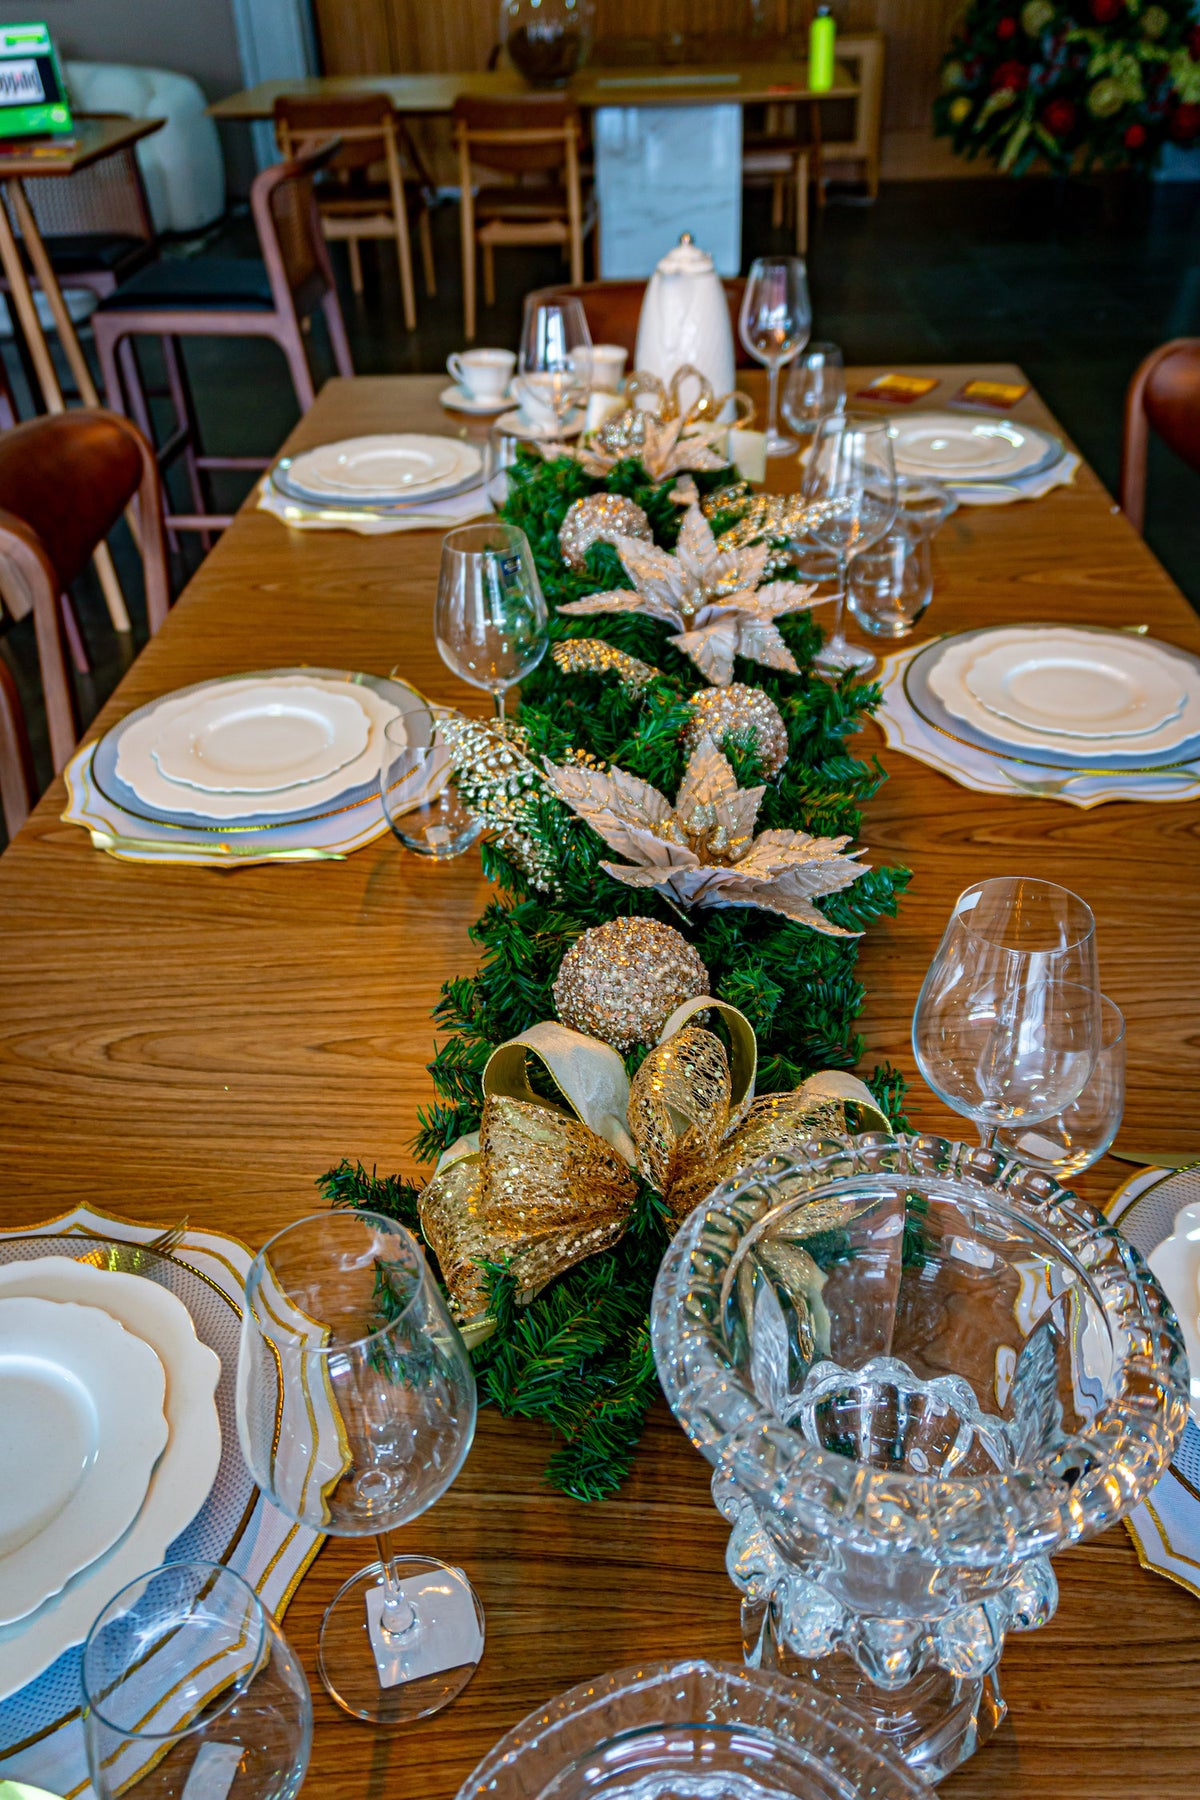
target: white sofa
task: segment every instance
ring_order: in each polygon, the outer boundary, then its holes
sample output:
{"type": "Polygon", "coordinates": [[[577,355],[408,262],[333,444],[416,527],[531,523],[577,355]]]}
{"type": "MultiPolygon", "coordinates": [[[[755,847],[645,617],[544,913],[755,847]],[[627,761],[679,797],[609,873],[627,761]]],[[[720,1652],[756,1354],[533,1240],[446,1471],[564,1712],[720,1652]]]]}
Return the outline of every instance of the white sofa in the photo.
{"type": "Polygon", "coordinates": [[[153,68],[69,60],[62,66],[72,105],[79,112],[122,113],[137,118],[163,118],[164,127],[136,147],[154,223],[158,231],[193,232],[219,219],[225,208],[225,173],[217,126],[207,114],[204,92],[190,76],[153,68]]]}

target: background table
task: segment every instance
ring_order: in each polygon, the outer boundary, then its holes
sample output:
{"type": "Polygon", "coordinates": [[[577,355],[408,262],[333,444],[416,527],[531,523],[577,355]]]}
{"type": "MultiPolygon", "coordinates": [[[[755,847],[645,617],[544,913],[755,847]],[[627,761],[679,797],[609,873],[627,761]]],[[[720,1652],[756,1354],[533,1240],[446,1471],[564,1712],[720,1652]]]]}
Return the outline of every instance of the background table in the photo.
{"type": "MultiPolygon", "coordinates": [[[[122,865],[93,851],[82,831],[58,823],[63,793],[57,781],[0,863],[0,1077],[5,1095],[0,1220],[29,1224],[85,1199],[109,1211],[166,1225],[186,1213],[258,1243],[315,1204],[313,1178],[344,1154],[407,1171],[416,1109],[430,1099],[431,1010],[442,978],[476,966],[467,931],[488,895],[474,855],[440,868],[403,854],[389,837],[342,863],[219,871],[122,865]]],[[[342,1719],[312,1678],[317,1722],[309,1789],[337,1800],[448,1800],[479,1756],[528,1709],[578,1680],[625,1663],[681,1653],[739,1656],[736,1596],[723,1569],[725,1530],[708,1497],[707,1469],[660,1405],[653,1416],[630,1480],[617,1498],[587,1508],[543,1488],[547,1434],[486,1412],[459,1482],[397,1542],[465,1565],[488,1611],[488,1648],[476,1679],[448,1714],[388,1737],[342,1719]]],[[[898,753],[881,752],[892,777],[865,813],[869,860],[907,862],[915,876],[896,921],[874,925],[862,945],[867,1065],[887,1056],[915,1079],[907,1033],[918,986],[956,893],[983,876],[1030,871],[1072,885],[1095,907],[1105,985],[1129,1016],[1128,1141],[1200,1150],[1189,1100],[1200,1078],[1200,805],[1108,805],[1089,813],[1034,798],[974,795],[898,753]]],[[[1200,1604],[1184,1590],[1141,1570],[1120,1528],[1057,1561],[1062,1601],[1047,1629],[1010,1639],[1001,1670],[1011,1715],[992,1743],[939,1790],[953,1800],[1193,1800],[1200,1761],[1200,1604]]],[[[304,662],[403,672],[436,700],[486,711],[440,664],[429,628],[440,540],[436,534],[370,538],[290,533],[272,518],[246,510],[226,533],[100,718],[100,727],[163,691],[216,674],[304,662]]],[[[1074,485],[1034,504],[960,511],[937,540],[938,592],[921,633],[1032,619],[1150,624],[1156,635],[1200,651],[1200,629],[1190,609],[1085,467],[1074,485]]],[[[290,441],[292,450],[361,430],[462,428],[435,403],[442,377],[331,382],[290,441]]],[[[319,1614],[341,1580],[365,1559],[364,1546],[332,1541],[298,1590],[286,1623],[311,1672],[319,1614]]],[[[957,1122],[915,1084],[910,1112],[920,1126],[954,1130],[957,1122]]],[[[1111,1164],[1080,1184],[1101,1199],[1118,1178],[1111,1164]]],[[[930,369],[944,379],[935,404],[958,388],[967,370],[930,369]]],[[[1046,410],[1031,396],[1019,415],[1046,424],[1046,410]]],[[[855,747],[878,750],[882,738],[869,726],[855,747]]],[[[1012,380],[1013,370],[993,365],[969,373],[1012,380]]]]}

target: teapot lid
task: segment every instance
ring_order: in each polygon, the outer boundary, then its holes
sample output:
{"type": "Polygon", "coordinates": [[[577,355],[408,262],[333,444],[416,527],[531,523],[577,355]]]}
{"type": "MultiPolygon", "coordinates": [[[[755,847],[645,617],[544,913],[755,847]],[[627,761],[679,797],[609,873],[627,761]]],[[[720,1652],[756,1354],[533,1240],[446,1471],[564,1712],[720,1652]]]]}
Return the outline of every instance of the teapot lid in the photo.
{"type": "Polygon", "coordinates": [[[714,265],[711,255],[696,245],[690,233],[686,232],[681,235],[679,243],[666,253],[657,265],[657,273],[668,275],[682,274],[693,275],[713,273],[714,265]]]}

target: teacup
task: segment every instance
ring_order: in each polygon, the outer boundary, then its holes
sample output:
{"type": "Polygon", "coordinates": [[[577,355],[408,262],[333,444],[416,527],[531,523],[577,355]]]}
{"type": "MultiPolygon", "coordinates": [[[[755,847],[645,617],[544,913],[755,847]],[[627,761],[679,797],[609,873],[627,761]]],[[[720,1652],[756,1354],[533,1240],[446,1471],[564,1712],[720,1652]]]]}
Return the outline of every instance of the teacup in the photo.
{"type": "Polygon", "coordinates": [[[564,383],[560,376],[545,374],[529,374],[518,377],[512,384],[512,393],[518,402],[521,420],[527,427],[539,432],[552,432],[558,428],[564,392],[564,383]]]}
{"type": "Polygon", "coordinates": [[[507,390],[516,362],[514,352],[499,348],[482,348],[451,354],[447,360],[447,370],[468,398],[484,403],[500,403],[507,390]]]}

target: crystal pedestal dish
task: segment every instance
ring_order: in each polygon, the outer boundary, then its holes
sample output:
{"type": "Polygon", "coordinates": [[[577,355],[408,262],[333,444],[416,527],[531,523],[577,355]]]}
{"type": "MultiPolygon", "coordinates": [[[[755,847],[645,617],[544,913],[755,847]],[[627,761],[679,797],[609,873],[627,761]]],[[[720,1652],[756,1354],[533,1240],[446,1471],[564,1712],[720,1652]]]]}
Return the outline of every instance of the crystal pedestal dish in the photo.
{"type": "Polygon", "coordinates": [[[501,1740],[462,1785],[456,1800],[919,1800],[927,1791],[890,1750],[871,1747],[862,1729],[817,1693],[799,1693],[776,1675],[698,1660],[625,1668],[577,1686],[530,1715],[501,1740]]]}
{"type": "Polygon", "coordinates": [[[767,1160],[696,1207],[675,1238],[656,1283],[652,1328],[657,1368],[671,1408],[714,1469],[713,1496],[732,1527],[726,1566],[741,1595],[746,1658],[840,1701],[935,1782],[982,1743],[1005,1713],[996,1674],[1007,1630],[1032,1630],[1053,1615],[1057,1594],[1050,1554],[1101,1532],[1136,1506],[1166,1468],[1186,1418],[1187,1368],[1171,1307],[1138,1255],[1101,1216],[1052,1180],[999,1153],[927,1137],[870,1136],[814,1143],[805,1155],[767,1160]]]}

